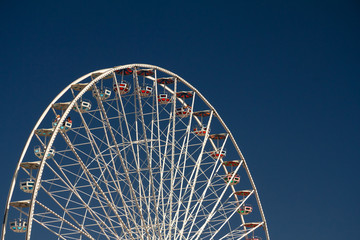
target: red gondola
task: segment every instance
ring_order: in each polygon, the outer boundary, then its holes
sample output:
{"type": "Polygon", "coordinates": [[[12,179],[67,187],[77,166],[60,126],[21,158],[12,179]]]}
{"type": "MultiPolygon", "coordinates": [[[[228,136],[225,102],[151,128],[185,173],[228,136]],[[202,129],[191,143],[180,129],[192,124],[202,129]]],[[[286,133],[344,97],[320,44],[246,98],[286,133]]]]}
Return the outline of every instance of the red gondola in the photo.
{"type": "Polygon", "coordinates": [[[177,108],[176,111],[176,115],[182,118],[188,117],[190,115],[191,111],[191,107],[189,106],[183,106],[185,107],[177,108]]]}
{"type": "Polygon", "coordinates": [[[240,215],[247,215],[251,213],[253,209],[251,205],[246,204],[245,206],[245,204],[241,206],[237,211],[240,215]]]}
{"type": "Polygon", "coordinates": [[[113,86],[114,93],[115,91],[116,93],[119,88],[119,94],[122,95],[128,93],[130,89],[130,85],[125,81],[124,80],[122,81],[118,84],[118,87],[115,83],[113,86]]]}
{"type": "MultiPolygon", "coordinates": [[[[206,135],[207,127],[196,127],[198,128],[194,128],[193,130],[196,135],[200,136],[204,136],[206,135]]],[[[209,131],[210,133],[210,130],[209,131]]]]}
{"type": "Polygon", "coordinates": [[[240,181],[240,176],[237,174],[232,173],[228,173],[224,178],[224,180],[225,182],[230,184],[231,185],[235,185],[239,183],[240,181]],[[232,180],[230,179],[233,178],[232,180]]]}
{"type": "Polygon", "coordinates": [[[171,98],[169,98],[167,94],[159,94],[158,99],[159,104],[166,104],[171,102],[171,98]]]}
{"type": "Polygon", "coordinates": [[[137,91],[139,91],[139,95],[142,97],[147,97],[151,95],[153,88],[148,86],[143,86],[145,87],[139,87],[141,88],[137,91]]]}
{"type": "Polygon", "coordinates": [[[226,156],[226,152],[225,150],[219,151],[221,150],[214,150],[216,151],[211,151],[210,154],[212,158],[216,159],[220,158],[218,159],[221,159],[226,156]]]}

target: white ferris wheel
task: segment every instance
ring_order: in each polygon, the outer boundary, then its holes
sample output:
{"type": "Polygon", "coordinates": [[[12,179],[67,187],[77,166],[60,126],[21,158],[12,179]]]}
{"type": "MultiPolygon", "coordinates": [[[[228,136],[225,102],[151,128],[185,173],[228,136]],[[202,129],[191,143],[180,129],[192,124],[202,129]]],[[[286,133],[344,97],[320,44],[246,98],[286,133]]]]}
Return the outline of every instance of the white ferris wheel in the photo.
{"type": "Polygon", "coordinates": [[[245,160],[231,133],[217,112],[198,90],[176,74],[156,66],[144,64],[130,64],[91,72],[72,82],[51,102],[39,119],[26,143],[12,179],[5,210],[1,239],[30,239],[38,234],[50,233],[53,239],[175,239],[179,240],[224,239],[270,240],[258,193],[245,160]]]}

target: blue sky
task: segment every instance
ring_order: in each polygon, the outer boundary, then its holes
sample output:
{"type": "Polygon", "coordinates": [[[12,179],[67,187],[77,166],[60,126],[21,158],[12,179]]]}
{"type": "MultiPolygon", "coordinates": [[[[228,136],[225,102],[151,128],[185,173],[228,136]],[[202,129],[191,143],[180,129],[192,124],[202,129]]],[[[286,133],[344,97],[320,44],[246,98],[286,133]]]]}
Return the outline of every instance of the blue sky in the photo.
{"type": "Polygon", "coordinates": [[[360,197],[359,190],[360,177],[358,173],[360,149],[359,143],[360,67],[360,3],[356,1],[241,1],[224,2],[212,1],[98,1],[24,2],[2,1],[0,5],[1,46],[0,73],[3,92],[1,135],[2,166],[0,170],[1,192],[0,206],[4,206],[12,175],[21,152],[29,134],[42,112],[54,97],[73,80],[93,70],[131,63],[146,63],[156,65],[177,73],[198,89],[216,108],[234,135],[247,161],[259,191],[272,239],[336,239],[357,236],[360,197]]]}

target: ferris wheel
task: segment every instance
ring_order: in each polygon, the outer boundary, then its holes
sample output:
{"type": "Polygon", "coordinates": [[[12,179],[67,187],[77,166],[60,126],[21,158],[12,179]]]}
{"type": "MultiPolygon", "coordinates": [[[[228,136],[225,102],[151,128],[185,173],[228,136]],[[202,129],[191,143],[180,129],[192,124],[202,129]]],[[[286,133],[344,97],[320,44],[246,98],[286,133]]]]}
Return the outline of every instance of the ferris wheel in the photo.
{"type": "Polygon", "coordinates": [[[91,72],[74,81],[56,96],[40,117],[27,141],[15,171],[11,184],[5,210],[1,239],[24,238],[28,240],[32,237],[49,235],[48,239],[167,239],[181,240],[216,239],[227,239],[270,240],[267,225],[258,193],[245,160],[231,133],[215,109],[196,88],[176,74],[156,66],[144,64],[131,64],[91,72]]]}

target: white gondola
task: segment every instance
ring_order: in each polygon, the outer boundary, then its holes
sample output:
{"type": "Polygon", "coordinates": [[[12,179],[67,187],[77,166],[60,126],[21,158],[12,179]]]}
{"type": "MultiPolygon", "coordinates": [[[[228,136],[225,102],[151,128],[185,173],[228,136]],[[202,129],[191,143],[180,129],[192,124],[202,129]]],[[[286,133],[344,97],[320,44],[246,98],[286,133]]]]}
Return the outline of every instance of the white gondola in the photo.
{"type": "Polygon", "coordinates": [[[177,108],[176,111],[176,115],[179,117],[183,118],[188,117],[191,113],[191,107],[189,106],[183,106],[185,107],[177,108]]]}
{"type": "Polygon", "coordinates": [[[118,85],[114,84],[113,87],[114,92],[118,92],[117,91],[119,88],[119,93],[120,95],[127,94],[130,90],[131,87],[130,86],[126,81],[121,81],[118,85]]]}
{"type": "Polygon", "coordinates": [[[210,153],[211,157],[215,159],[215,160],[219,158],[220,159],[224,158],[226,155],[226,151],[224,150],[220,151],[219,149],[217,150],[211,151],[210,153]]]}
{"type": "Polygon", "coordinates": [[[142,97],[146,97],[150,96],[153,90],[153,88],[149,86],[142,86],[144,87],[140,87],[138,91],[140,96],[142,97]]]}
{"type": "Polygon", "coordinates": [[[105,88],[102,90],[99,89],[98,92],[99,92],[99,97],[98,95],[96,90],[95,89],[92,91],[92,95],[94,98],[98,98],[98,97],[101,99],[99,100],[104,100],[108,99],[111,95],[111,91],[109,89],[105,88]]]}
{"type": "Polygon", "coordinates": [[[168,97],[168,94],[159,94],[158,99],[159,104],[167,104],[171,102],[171,98],[168,97]]]}
{"type": "MultiPolygon", "coordinates": [[[[34,149],[34,153],[36,157],[37,156],[40,160],[41,159],[44,157],[45,150],[44,148],[40,146],[36,146],[34,149]]],[[[55,151],[52,147],[49,151],[49,152],[46,158],[47,159],[54,157],[55,153],[55,151]]]]}
{"type": "Polygon", "coordinates": [[[10,229],[15,232],[18,233],[23,233],[27,231],[27,223],[26,219],[25,219],[20,218],[16,219],[10,222],[10,229]]]}
{"type": "Polygon", "coordinates": [[[23,192],[28,193],[33,193],[35,182],[31,179],[25,179],[27,180],[22,180],[20,183],[20,188],[23,192]]]}
{"type": "Polygon", "coordinates": [[[73,108],[74,111],[78,111],[82,113],[84,113],[90,110],[91,108],[91,102],[88,100],[83,100],[79,102],[78,105],[78,109],[75,105],[73,108]]]}

